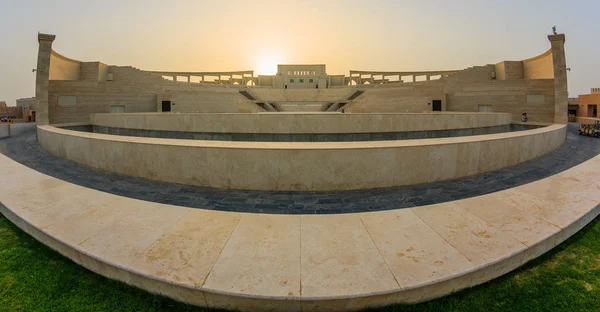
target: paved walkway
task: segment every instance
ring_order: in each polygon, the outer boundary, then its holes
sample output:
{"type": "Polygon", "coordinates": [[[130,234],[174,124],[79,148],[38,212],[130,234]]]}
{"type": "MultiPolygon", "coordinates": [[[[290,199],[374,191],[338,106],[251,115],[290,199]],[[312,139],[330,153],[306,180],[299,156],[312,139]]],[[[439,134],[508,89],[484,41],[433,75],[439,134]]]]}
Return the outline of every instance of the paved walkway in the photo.
{"type": "Polygon", "coordinates": [[[559,174],[528,184],[487,195],[434,205],[365,213],[316,215],[283,215],[227,212],[187,208],[130,199],[75,185],[43,174],[0,155],[0,212],[30,235],[86,268],[102,275],[191,304],[242,311],[352,311],[398,303],[420,302],[483,283],[511,271],[544,253],[574,234],[597,216],[600,211],[600,155],[559,174]]]}
{"type": "Polygon", "coordinates": [[[188,207],[227,211],[282,214],[323,214],[348,213],[385,210],[414,207],[458,200],[507,189],[544,178],[568,169],[593,157],[600,154],[600,140],[577,135],[578,124],[569,124],[566,144],[550,154],[516,166],[461,179],[417,185],[380,189],[334,192],[276,192],[233,190],[225,190],[147,180],[96,170],[50,154],[41,148],[36,142],[34,124],[13,124],[12,138],[0,139],[0,152],[18,162],[43,173],[75,184],[121,196],[159,203],[188,207]]]}

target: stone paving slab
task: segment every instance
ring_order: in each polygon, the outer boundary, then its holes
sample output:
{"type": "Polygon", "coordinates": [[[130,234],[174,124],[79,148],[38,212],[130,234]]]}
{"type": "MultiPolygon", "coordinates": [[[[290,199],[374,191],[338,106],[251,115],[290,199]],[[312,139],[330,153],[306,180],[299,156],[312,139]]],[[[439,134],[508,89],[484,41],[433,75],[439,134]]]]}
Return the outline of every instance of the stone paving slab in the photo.
{"type": "Polygon", "coordinates": [[[427,300],[482,283],[504,274],[537,257],[571,236],[596,217],[600,211],[600,155],[552,177],[488,195],[446,203],[376,212],[327,215],[283,215],[212,211],[141,201],[86,188],[47,176],[0,155],[0,167],[9,168],[10,174],[0,176],[0,185],[7,186],[17,178],[19,188],[0,188],[0,212],[22,229],[52,248],[96,273],[192,304],[249,311],[345,311],[400,302],[417,302],[427,300]]]}

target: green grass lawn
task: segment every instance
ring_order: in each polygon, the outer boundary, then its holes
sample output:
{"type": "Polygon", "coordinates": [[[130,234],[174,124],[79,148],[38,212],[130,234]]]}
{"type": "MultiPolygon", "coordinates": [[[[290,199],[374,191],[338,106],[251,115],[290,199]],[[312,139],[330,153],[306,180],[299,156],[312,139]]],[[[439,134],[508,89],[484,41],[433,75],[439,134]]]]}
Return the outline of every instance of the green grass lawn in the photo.
{"type": "MultiPolygon", "coordinates": [[[[131,287],[119,282],[109,280],[86,270],[38,242],[20,230],[0,214],[0,311],[217,311],[187,305],[131,287]]],[[[372,311],[523,311],[600,311],[600,219],[597,219],[569,240],[545,255],[520,269],[486,284],[446,297],[418,305],[398,305],[372,311]]]]}

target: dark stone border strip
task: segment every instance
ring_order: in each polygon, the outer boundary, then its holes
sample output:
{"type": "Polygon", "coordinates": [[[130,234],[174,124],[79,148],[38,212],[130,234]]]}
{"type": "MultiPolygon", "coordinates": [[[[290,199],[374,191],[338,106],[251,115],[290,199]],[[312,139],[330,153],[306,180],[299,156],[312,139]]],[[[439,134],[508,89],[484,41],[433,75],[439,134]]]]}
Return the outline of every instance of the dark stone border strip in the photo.
{"type": "Polygon", "coordinates": [[[106,134],[126,136],[197,140],[242,141],[267,142],[333,142],[366,141],[403,140],[454,137],[480,135],[528,130],[541,127],[541,126],[521,124],[508,124],[499,126],[446,130],[419,131],[401,132],[361,133],[343,133],[329,134],[325,133],[293,134],[289,134],[245,133],[208,133],[173,131],[151,130],[120,128],[108,127],[93,125],[94,126],[66,126],[61,128],[72,130],[106,134]]]}
{"type": "Polygon", "coordinates": [[[600,154],[600,139],[578,135],[578,124],[569,124],[566,143],[553,152],[531,161],[495,171],[459,179],[418,185],[366,190],[330,192],[279,192],[232,190],[216,189],[148,180],[110,173],[81,165],[50,154],[37,145],[34,124],[13,124],[12,137],[0,139],[0,152],[16,161],[43,173],[82,186],[118,195],[142,200],[188,207],[241,212],[283,214],[323,214],[346,213],[387,210],[440,203],[482,195],[514,187],[550,176],[570,168],[600,154]]]}

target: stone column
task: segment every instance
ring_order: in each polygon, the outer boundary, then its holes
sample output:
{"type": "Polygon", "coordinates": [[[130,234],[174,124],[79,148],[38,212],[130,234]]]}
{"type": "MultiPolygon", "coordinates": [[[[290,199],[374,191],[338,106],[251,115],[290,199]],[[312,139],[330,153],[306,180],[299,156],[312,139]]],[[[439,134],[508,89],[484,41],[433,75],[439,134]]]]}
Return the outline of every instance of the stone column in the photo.
{"type": "Polygon", "coordinates": [[[36,74],[36,98],[37,102],[36,111],[36,124],[41,125],[49,124],[49,111],[48,96],[49,82],[50,60],[52,48],[52,44],[55,39],[55,35],[52,35],[39,33],[38,36],[39,47],[36,74]]]}
{"type": "Polygon", "coordinates": [[[548,38],[550,40],[553,59],[555,99],[555,110],[554,123],[561,124],[568,124],[568,89],[565,52],[564,48],[565,36],[564,34],[559,34],[557,35],[549,35],[548,38]]]}

